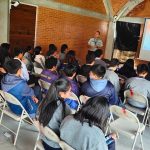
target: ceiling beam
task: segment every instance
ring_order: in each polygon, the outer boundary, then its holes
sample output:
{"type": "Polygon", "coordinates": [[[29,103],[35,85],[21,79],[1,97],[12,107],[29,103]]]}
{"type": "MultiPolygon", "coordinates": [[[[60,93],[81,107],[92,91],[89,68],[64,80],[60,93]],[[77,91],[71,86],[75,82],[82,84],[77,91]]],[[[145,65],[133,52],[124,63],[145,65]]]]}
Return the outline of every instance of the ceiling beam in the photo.
{"type": "Polygon", "coordinates": [[[145,18],[137,17],[121,17],[118,21],[128,22],[133,23],[144,24],[145,20],[145,18]]]}
{"type": "Polygon", "coordinates": [[[134,8],[139,4],[145,0],[131,0],[127,2],[118,12],[114,17],[114,21],[116,21],[120,19],[120,18],[126,16],[132,9],[133,11],[133,7],[134,8]]]}
{"type": "Polygon", "coordinates": [[[90,17],[99,19],[109,21],[109,17],[106,15],[92,11],[88,10],[73,6],[69,5],[56,2],[53,0],[20,0],[21,3],[26,4],[30,4],[32,5],[45,7],[49,8],[63,11],[71,13],[80,15],[90,17]]]}
{"type": "Polygon", "coordinates": [[[113,13],[112,5],[110,0],[103,0],[103,1],[105,8],[107,16],[109,16],[110,19],[114,18],[113,17],[114,11],[113,13]]]}

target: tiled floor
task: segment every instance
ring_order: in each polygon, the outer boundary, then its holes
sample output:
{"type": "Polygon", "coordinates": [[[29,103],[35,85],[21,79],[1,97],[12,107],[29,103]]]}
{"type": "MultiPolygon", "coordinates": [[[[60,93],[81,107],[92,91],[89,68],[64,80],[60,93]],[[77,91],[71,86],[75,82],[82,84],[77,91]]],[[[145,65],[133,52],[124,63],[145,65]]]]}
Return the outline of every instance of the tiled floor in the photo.
{"type": "MultiPolygon", "coordinates": [[[[0,150],[33,150],[37,135],[36,129],[33,126],[26,123],[23,123],[20,131],[16,146],[13,146],[12,141],[12,137],[7,137],[4,135],[7,131],[9,134],[9,131],[5,129],[1,126],[0,127],[0,150]]],[[[120,135],[120,137],[117,143],[117,150],[130,150],[133,141],[132,140],[120,135]]],[[[149,147],[150,139],[150,127],[147,127],[143,135],[144,146],[145,150],[150,150],[150,145],[149,147]]],[[[7,126],[8,125],[13,129],[15,129],[16,122],[13,121],[8,118],[6,116],[4,121],[7,122],[7,126]]],[[[136,144],[135,150],[140,150],[141,148],[140,141],[139,138],[136,144]]]]}

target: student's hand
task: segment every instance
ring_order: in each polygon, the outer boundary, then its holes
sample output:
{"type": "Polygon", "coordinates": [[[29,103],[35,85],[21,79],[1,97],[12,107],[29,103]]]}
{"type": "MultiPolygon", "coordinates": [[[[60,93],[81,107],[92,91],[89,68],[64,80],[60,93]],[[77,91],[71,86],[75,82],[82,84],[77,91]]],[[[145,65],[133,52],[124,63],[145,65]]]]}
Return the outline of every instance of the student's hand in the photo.
{"type": "Polygon", "coordinates": [[[34,96],[32,96],[32,100],[36,103],[38,103],[39,100],[34,96]]]}
{"type": "Polygon", "coordinates": [[[6,70],[4,68],[0,67],[0,72],[2,73],[6,73],[6,70]]]}

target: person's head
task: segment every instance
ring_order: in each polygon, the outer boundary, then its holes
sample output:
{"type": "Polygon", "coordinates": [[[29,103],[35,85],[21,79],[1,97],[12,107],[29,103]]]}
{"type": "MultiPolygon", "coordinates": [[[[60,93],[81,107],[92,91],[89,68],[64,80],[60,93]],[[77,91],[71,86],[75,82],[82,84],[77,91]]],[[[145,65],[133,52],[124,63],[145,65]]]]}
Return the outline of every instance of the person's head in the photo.
{"type": "Polygon", "coordinates": [[[57,54],[57,46],[56,48],[55,44],[49,44],[49,49],[48,54],[49,56],[54,55],[55,55],[56,52],[57,54]]]}
{"type": "Polygon", "coordinates": [[[123,67],[127,68],[131,69],[129,68],[134,69],[134,60],[133,59],[129,59],[124,63],[123,67]]]}
{"type": "Polygon", "coordinates": [[[64,72],[66,76],[72,78],[73,79],[75,77],[77,70],[76,66],[72,65],[73,64],[69,64],[65,66],[67,67],[64,68],[64,72]]]}
{"type": "Polygon", "coordinates": [[[9,55],[10,44],[6,43],[2,43],[0,47],[0,63],[3,65],[5,61],[5,58],[9,56],[10,54],[9,55]]]}
{"type": "Polygon", "coordinates": [[[14,48],[14,57],[16,57],[20,59],[21,61],[23,57],[23,50],[20,48],[14,48]]]}
{"type": "Polygon", "coordinates": [[[113,58],[109,63],[109,68],[113,69],[114,72],[119,66],[119,60],[115,58],[113,58]]]}
{"type": "Polygon", "coordinates": [[[79,74],[86,77],[89,77],[90,67],[91,66],[85,64],[83,65],[82,65],[79,71],[79,74]]]}
{"type": "Polygon", "coordinates": [[[25,48],[25,52],[33,53],[32,52],[32,46],[28,46],[25,48]]]}
{"type": "Polygon", "coordinates": [[[85,122],[89,123],[89,126],[93,126],[94,125],[98,127],[99,127],[103,132],[106,126],[109,115],[109,105],[107,99],[108,98],[97,96],[99,97],[93,97],[88,100],[83,106],[74,116],[75,119],[79,121],[83,124],[85,122]]]}
{"type": "Polygon", "coordinates": [[[143,77],[145,78],[148,73],[148,66],[145,64],[139,64],[137,67],[137,72],[138,76],[143,77]]]}
{"type": "Polygon", "coordinates": [[[64,52],[68,50],[68,45],[66,44],[62,44],[61,47],[61,53],[66,53],[64,52]]]}
{"type": "Polygon", "coordinates": [[[51,58],[46,59],[45,64],[46,68],[52,70],[56,70],[57,69],[56,65],[57,67],[57,58],[53,57],[49,57],[51,58]]]}
{"type": "Polygon", "coordinates": [[[99,38],[100,36],[100,31],[96,31],[94,36],[95,38],[99,38]]]}
{"type": "Polygon", "coordinates": [[[70,96],[71,86],[69,81],[65,79],[61,78],[62,79],[59,79],[53,82],[51,85],[45,98],[41,103],[39,107],[39,120],[40,124],[43,124],[41,125],[46,126],[48,124],[52,117],[59,104],[62,103],[63,109],[63,115],[65,115],[65,104],[63,100],[66,98],[68,98],[70,96]]]}
{"type": "Polygon", "coordinates": [[[42,49],[42,47],[40,46],[36,46],[34,49],[34,53],[35,55],[39,55],[41,53],[42,49]]]}
{"type": "Polygon", "coordinates": [[[94,52],[92,53],[89,54],[89,52],[86,56],[86,64],[90,64],[93,65],[95,60],[95,57],[94,52]]]}
{"type": "Polygon", "coordinates": [[[6,64],[5,67],[8,73],[18,75],[16,76],[21,76],[21,62],[19,60],[15,59],[13,59],[9,60],[6,64]]]}
{"type": "Polygon", "coordinates": [[[68,63],[74,63],[76,61],[75,52],[74,50],[69,50],[66,55],[66,63],[70,64],[68,63]]]}
{"type": "Polygon", "coordinates": [[[106,68],[103,66],[99,64],[96,64],[92,66],[91,69],[90,74],[90,78],[93,79],[98,80],[103,78],[106,72],[106,68]]]}
{"type": "Polygon", "coordinates": [[[96,57],[97,57],[101,59],[102,59],[103,55],[103,50],[99,49],[98,49],[94,52],[95,56],[96,57]]]}

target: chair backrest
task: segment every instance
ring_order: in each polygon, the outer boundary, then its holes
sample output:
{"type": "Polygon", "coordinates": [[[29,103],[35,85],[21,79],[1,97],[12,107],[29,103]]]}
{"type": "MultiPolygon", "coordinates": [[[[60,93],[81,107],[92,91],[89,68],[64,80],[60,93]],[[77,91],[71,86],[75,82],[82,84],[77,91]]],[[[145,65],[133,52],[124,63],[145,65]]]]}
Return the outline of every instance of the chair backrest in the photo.
{"type": "Polygon", "coordinates": [[[148,105],[148,99],[146,97],[135,91],[130,92],[132,91],[128,90],[126,90],[124,93],[124,103],[128,103],[127,102],[129,99],[140,103],[144,105],[145,105],[146,108],[148,105]]]}
{"type": "Polygon", "coordinates": [[[42,132],[46,137],[47,138],[57,143],[61,142],[60,141],[60,139],[54,131],[48,127],[44,127],[42,130],[42,132]]]}
{"type": "Polygon", "coordinates": [[[121,118],[132,121],[133,122],[138,124],[138,129],[140,126],[139,121],[135,114],[134,114],[126,109],[115,105],[111,105],[113,106],[110,106],[110,110],[112,117],[114,115],[118,117],[119,118],[121,118]]]}
{"type": "Polygon", "coordinates": [[[86,102],[90,97],[84,95],[80,95],[80,97],[79,98],[81,103],[86,103],[86,102]]]}
{"type": "Polygon", "coordinates": [[[67,98],[77,101],[79,105],[78,104],[78,109],[76,110],[79,110],[81,103],[78,97],[72,92],[70,92],[70,96],[67,98]]]}
{"type": "Polygon", "coordinates": [[[59,144],[62,149],[63,150],[76,150],[74,149],[66,143],[64,141],[60,141],[59,144]]]}
{"type": "Polygon", "coordinates": [[[44,89],[48,90],[51,84],[41,79],[38,80],[40,86],[41,86],[42,89],[44,89]]]}
{"type": "Polygon", "coordinates": [[[2,91],[3,93],[4,100],[5,100],[3,108],[4,107],[6,106],[6,102],[12,103],[12,104],[20,106],[22,110],[22,113],[27,115],[27,116],[32,123],[33,123],[33,121],[30,116],[27,112],[24,107],[16,97],[15,97],[11,94],[7,92],[2,91]]]}
{"type": "Polygon", "coordinates": [[[77,75],[76,78],[78,82],[83,83],[87,81],[87,78],[85,76],[81,75],[77,75]]]}

